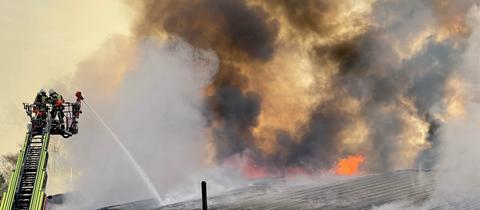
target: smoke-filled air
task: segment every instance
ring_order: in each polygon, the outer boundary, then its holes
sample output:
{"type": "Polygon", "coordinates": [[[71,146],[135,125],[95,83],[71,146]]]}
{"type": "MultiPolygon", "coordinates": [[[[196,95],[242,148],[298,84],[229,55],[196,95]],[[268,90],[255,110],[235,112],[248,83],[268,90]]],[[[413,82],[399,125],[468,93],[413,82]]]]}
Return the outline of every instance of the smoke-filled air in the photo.
{"type": "MultiPolygon", "coordinates": [[[[227,165],[234,168],[247,178],[332,173],[341,175],[374,173],[410,168],[433,169],[438,161],[444,136],[441,132],[446,122],[469,115],[465,102],[472,99],[466,89],[465,59],[476,59],[464,56],[471,44],[479,40],[471,37],[476,26],[468,12],[476,14],[476,1],[431,0],[417,1],[369,0],[359,1],[307,0],[301,1],[279,0],[255,1],[233,0],[229,1],[215,0],[176,1],[132,0],[127,2],[135,13],[132,29],[132,37],[112,37],[98,53],[81,62],[75,76],[80,83],[76,85],[91,95],[92,105],[97,101],[102,113],[109,113],[114,128],[145,167],[159,189],[170,189],[172,181],[204,168],[227,165]]],[[[89,148],[98,141],[98,133],[94,132],[80,153],[90,150],[93,159],[109,155],[104,146],[97,150],[89,148]]],[[[98,164],[97,171],[105,166],[98,164]]],[[[131,176],[139,176],[133,170],[131,176]]],[[[106,140],[102,144],[113,144],[106,140]]]]}
{"type": "MultiPolygon", "coordinates": [[[[377,174],[388,174],[393,171],[411,169],[436,174],[431,195],[418,199],[432,206],[446,198],[480,193],[475,184],[467,184],[464,180],[479,180],[480,168],[472,165],[478,159],[479,113],[480,76],[479,72],[480,38],[480,0],[177,0],[125,0],[132,17],[128,35],[112,35],[94,52],[79,62],[74,72],[63,82],[54,82],[55,88],[66,93],[81,90],[90,109],[84,106],[78,135],[65,143],[68,155],[61,167],[68,168],[69,180],[73,194],[63,209],[90,209],[155,197],[162,205],[200,197],[200,180],[208,180],[211,192],[218,193],[244,186],[253,179],[304,177],[333,180],[377,174]]],[[[375,204],[375,208],[396,209],[398,204],[375,204]]]]}
{"type": "Polygon", "coordinates": [[[131,1],[139,15],[134,28],[136,38],[158,37],[164,40],[183,40],[196,49],[213,51],[218,58],[218,69],[201,93],[205,109],[201,111],[207,122],[206,129],[208,140],[208,163],[217,164],[244,159],[246,175],[259,173],[281,175],[294,171],[308,174],[333,169],[339,161],[350,156],[361,156],[364,161],[362,169],[367,172],[378,172],[412,167],[431,168],[437,159],[441,128],[445,121],[464,114],[465,95],[462,86],[464,77],[458,71],[472,31],[466,13],[475,5],[473,1],[432,0],[428,1],[309,1],[244,1],[240,0],[226,1],[203,0],[199,1],[131,1]]]}

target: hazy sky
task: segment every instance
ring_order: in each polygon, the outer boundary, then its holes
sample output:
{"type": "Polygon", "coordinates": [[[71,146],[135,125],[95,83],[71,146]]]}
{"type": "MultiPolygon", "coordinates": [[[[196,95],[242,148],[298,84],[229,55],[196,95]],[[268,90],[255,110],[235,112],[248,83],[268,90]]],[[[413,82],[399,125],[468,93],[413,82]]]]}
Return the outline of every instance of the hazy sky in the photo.
{"type": "Polygon", "coordinates": [[[24,135],[26,130],[25,125],[28,120],[23,112],[21,102],[32,102],[37,91],[41,88],[48,90],[52,84],[69,78],[75,70],[77,65],[80,61],[99,48],[102,43],[110,36],[114,34],[128,34],[130,22],[134,13],[120,0],[84,0],[80,1],[72,0],[47,0],[39,1],[17,0],[0,0],[0,94],[2,98],[0,102],[0,154],[15,152],[23,141],[24,135]]]}

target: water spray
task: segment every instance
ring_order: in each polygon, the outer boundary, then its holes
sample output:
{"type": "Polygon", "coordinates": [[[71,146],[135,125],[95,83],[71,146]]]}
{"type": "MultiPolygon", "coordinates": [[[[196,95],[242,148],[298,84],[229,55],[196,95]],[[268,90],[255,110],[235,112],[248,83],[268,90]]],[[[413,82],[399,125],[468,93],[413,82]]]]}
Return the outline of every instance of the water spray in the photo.
{"type": "Polygon", "coordinates": [[[119,137],[116,134],[106,123],[103,119],[86,101],[83,101],[84,103],[100,122],[113,138],[127,156],[128,158],[139,174],[144,182],[147,186],[149,190],[154,196],[158,203],[159,205],[161,202],[161,198],[153,184],[148,176],[134,158],[129,151],[121,141],[119,137]]]}

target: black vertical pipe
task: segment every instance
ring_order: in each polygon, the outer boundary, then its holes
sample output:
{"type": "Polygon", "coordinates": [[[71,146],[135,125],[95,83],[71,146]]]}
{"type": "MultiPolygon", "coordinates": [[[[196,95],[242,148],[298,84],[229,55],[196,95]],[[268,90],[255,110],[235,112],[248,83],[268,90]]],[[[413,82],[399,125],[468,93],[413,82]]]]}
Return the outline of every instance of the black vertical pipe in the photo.
{"type": "Polygon", "coordinates": [[[207,201],[207,193],[206,182],[204,181],[201,182],[202,196],[202,209],[204,210],[208,210],[207,201]]]}

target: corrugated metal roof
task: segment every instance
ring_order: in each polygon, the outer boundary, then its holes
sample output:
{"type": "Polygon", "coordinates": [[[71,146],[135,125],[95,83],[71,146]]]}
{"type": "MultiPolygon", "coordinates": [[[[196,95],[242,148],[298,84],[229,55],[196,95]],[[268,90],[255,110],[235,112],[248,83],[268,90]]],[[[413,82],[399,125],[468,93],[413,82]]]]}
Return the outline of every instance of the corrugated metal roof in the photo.
{"type": "MultiPolygon", "coordinates": [[[[409,206],[422,205],[429,197],[433,191],[434,185],[434,171],[424,170],[403,170],[386,173],[368,175],[340,181],[329,184],[314,184],[294,186],[276,187],[271,187],[277,185],[269,183],[258,184],[207,198],[210,210],[242,210],[257,209],[280,210],[318,209],[325,210],[343,209],[346,210],[368,209],[390,203],[402,203],[409,206]]],[[[192,200],[177,203],[155,208],[151,206],[155,203],[151,200],[147,200],[105,208],[106,209],[120,209],[124,210],[135,209],[153,209],[157,210],[180,209],[201,209],[201,204],[200,200],[192,200]]],[[[436,210],[461,209],[480,209],[480,200],[469,200],[460,202],[446,204],[432,208],[436,210]]]]}

